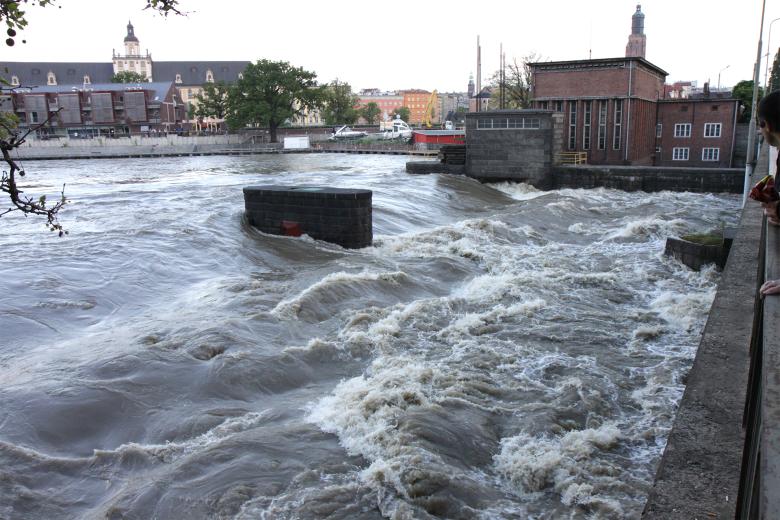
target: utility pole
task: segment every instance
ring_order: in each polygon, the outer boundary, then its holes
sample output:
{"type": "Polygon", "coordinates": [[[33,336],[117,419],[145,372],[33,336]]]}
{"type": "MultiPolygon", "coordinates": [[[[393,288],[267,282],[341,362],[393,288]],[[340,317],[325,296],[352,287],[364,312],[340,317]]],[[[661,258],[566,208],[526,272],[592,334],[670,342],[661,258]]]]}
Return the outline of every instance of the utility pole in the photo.
{"type": "Polygon", "coordinates": [[[750,184],[750,178],[753,172],[755,165],[756,116],[757,114],[758,94],[762,46],[762,38],[766,0],[762,1],[762,11],[756,62],[754,67],[753,90],[751,114],[748,137],[745,174],[743,190],[743,207],[747,200],[750,184]]]}

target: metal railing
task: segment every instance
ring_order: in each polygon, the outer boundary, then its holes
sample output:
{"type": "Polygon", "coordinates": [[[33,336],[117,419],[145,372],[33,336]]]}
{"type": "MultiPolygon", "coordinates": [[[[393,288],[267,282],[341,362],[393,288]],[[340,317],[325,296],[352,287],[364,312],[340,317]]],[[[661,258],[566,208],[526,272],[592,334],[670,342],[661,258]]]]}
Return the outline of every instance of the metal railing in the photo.
{"type": "Polygon", "coordinates": [[[576,165],[581,164],[587,164],[587,152],[562,152],[557,154],[557,162],[560,164],[572,164],[576,165]]]}

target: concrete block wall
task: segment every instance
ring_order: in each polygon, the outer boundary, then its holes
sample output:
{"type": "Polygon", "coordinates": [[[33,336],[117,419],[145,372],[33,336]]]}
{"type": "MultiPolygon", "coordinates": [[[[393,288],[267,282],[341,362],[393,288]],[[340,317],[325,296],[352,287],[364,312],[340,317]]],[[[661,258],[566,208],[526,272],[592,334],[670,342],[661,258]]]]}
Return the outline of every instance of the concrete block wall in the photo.
{"type": "Polygon", "coordinates": [[[346,248],[360,248],[372,245],[372,194],[371,190],[307,186],[251,186],[243,188],[247,221],[265,233],[281,235],[290,234],[294,236],[301,233],[306,234],[316,239],[338,244],[346,248]]]}

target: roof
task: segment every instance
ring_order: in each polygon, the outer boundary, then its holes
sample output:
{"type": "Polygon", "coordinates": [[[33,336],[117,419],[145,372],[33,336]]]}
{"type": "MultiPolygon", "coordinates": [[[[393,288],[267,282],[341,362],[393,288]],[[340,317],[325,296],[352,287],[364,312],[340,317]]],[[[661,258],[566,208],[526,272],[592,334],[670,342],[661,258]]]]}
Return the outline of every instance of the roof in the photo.
{"type": "Polygon", "coordinates": [[[1,67],[9,70],[0,72],[0,76],[9,81],[14,74],[19,80],[21,86],[47,85],[47,75],[49,71],[54,72],[58,84],[77,85],[82,85],[85,75],[89,76],[91,83],[109,83],[113,74],[113,63],[96,63],[84,62],[76,63],[70,62],[66,63],[48,62],[4,62],[1,67]]]}
{"type": "MultiPolygon", "coordinates": [[[[155,99],[165,99],[168,93],[173,87],[173,82],[154,82],[150,83],[93,83],[85,86],[86,89],[95,92],[132,91],[147,90],[152,91],[152,94],[155,99]]],[[[73,85],[42,85],[31,88],[28,92],[34,94],[57,93],[70,93],[79,90],[84,90],[73,85]]],[[[27,89],[24,89],[18,93],[25,93],[27,89]]]]}
{"type": "Polygon", "coordinates": [[[200,86],[206,83],[206,71],[211,70],[215,82],[223,81],[227,83],[234,83],[238,78],[238,74],[244,71],[250,61],[152,61],[152,71],[153,77],[158,80],[175,81],[177,73],[181,75],[181,85],[200,86]]]}
{"type": "Polygon", "coordinates": [[[654,72],[665,77],[669,74],[659,67],[641,57],[618,57],[614,58],[593,59],[577,60],[537,62],[529,64],[532,67],[541,70],[567,70],[586,69],[607,68],[618,67],[629,61],[634,61],[654,72]]]}

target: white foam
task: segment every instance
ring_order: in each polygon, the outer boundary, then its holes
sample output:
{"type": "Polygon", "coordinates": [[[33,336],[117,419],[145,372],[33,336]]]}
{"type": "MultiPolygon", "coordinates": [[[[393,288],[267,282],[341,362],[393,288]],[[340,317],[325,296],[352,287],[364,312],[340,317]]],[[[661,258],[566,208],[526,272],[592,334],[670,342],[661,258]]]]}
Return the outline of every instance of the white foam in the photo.
{"type": "Polygon", "coordinates": [[[549,192],[542,191],[529,184],[521,183],[502,182],[500,183],[493,183],[489,185],[497,190],[507,194],[517,200],[530,200],[547,194],[549,192]]]}
{"type": "Polygon", "coordinates": [[[688,230],[688,224],[683,219],[676,219],[668,220],[661,218],[657,215],[637,219],[633,218],[624,222],[623,226],[613,231],[607,235],[607,239],[614,239],[638,237],[650,237],[665,238],[671,236],[678,236],[684,233],[688,230]]]}

